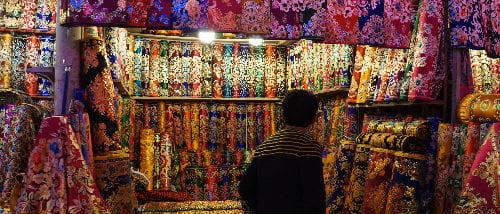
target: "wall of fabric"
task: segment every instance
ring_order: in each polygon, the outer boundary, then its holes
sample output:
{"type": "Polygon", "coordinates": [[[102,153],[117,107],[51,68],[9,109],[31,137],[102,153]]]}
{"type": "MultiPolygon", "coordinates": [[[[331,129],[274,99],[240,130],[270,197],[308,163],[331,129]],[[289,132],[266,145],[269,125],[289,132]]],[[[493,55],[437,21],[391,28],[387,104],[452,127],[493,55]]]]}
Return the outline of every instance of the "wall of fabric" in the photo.
{"type": "Polygon", "coordinates": [[[54,31],[56,22],[56,12],[57,0],[28,0],[24,1],[18,0],[14,0],[12,1],[4,1],[0,3],[0,26],[5,28],[14,29],[33,31],[54,31]]]}

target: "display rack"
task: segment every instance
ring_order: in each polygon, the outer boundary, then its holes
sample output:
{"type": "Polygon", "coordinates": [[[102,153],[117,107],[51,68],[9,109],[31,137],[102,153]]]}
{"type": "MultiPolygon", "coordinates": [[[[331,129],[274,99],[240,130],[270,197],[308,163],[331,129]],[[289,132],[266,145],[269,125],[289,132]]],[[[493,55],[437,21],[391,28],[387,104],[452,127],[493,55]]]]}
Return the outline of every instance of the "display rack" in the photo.
{"type": "Polygon", "coordinates": [[[192,97],[152,97],[136,96],[132,96],[131,99],[132,99],[140,101],[195,101],[216,102],[277,102],[281,101],[281,98],[266,98],[262,97],[244,98],[214,98],[192,97]]]}
{"type": "Polygon", "coordinates": [[[56,34],[55,30],[44,31],[35,29],[26,29],[10,28],[0,27],[0,32],[4,32],[22,34],[29,34],[46,35],[56,35],[56,34]]]}
{"type": "Polygon", "coordinates": [[[349,92],[349,88],[335,88],[331,89],[325,90],[319,92],[315,92],[314,94],[321,99],[321,98],[329,96],[333,96],[341,94],[345,94],[345,93],[349,92]]]}

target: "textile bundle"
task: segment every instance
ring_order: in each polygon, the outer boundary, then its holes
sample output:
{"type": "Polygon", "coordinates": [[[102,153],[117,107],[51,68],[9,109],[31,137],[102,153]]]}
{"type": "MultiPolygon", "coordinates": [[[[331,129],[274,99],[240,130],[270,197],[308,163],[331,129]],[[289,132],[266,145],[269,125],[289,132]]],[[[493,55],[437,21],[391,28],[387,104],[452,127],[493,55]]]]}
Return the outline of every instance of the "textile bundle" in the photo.
{"type": "Polygon", "coordinates": [[[473,93],[465,96],[460,102],[457,110],[458,118],[463,122],[473,121],[480,122],[500,122],[500,108],[498,107],[500,103],[500,95],[496,94],[483,94],[473,93]]]}

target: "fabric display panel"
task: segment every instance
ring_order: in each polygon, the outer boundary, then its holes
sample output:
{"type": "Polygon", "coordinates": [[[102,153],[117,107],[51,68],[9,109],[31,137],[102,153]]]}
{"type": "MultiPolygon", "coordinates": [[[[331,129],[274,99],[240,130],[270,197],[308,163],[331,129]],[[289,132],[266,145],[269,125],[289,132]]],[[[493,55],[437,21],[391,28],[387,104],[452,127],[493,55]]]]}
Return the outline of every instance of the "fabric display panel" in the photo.
{"type": "Polygon", "coordinates": [[[172,16],[171,18],[172,22],[172,26],[174,29],[185,30],[199,30],[208,28],[208,12],[209,0],[174,0],[172,3],[172,16]]]}
{"type": "Polygon", "coordinates": [[[132,1],[127,1],[127,24],[126,22],[127,27],[145,27],[148,15],[148,7],[151,1],[147,0],[130,0],[132,1]]]}
{"type": "Polygon", "coordinates": [[[299,22],[303,30],[303,37],[310,38],[324,38],[325,32],[325,25],[326,19],[325,21],[326,11],[326,0],[319,1],[305,1],[304,4],[305,8],[299,13],[299,22]]]}
{"type": "Polygon", "coordinates": [[[299,39],[303,35],[303,31],[299,21],[299,10],[298,5],[290,4],[286,1],[273,1],[271,5],[270,14],[270,34],[265,39],[289,39],[291,40],[295,39],[299,39]]]}
{"type": "Polygon", "coordinates": [[[11,210],[15,210],[17,200],[19,196],[20,188],[24,185],[19,179],[28,169],[27,161],[32,147],[31,141],[35,137],[39,119],[39,112],[31,106],[26,104],[18,105],[8,104],[0,107],[0,113],[1,119],[0,124],[2,127],[0,130],[2,137],[0,141],[1,146],[0,151],[2,158],[0,158],[0,206],[11,210]]]}
{"type": "Polygon", "coordinates": [[[242,11],[239,20],[237,24],[237,29],[241,32],[251,34],[265,34],[265,35],[269,34],[271,26],[271,1],[249,0],[242,0],[241,3],[241,9],[242,11]]]}
{"type": "MultiPolygon", "coordinates": [[[[98,186],[99,180],[94,181],[88,165],[86,163],[82,154],[81,148],[66,116],[55,116],[46,118],[42,122],[32,149],[29,155],[29,160],[27,164],[30,166],[25,177],[27,183],[23,188],[15,210],[21,213],[43,212],[52,213],[58,212],[65,213],[77,210],[77,211],[90,210],[88,211],[109,213],[108,207],[110,204],[105,202],[99,191],[98,186]],[[47,206],[47,204],[58,204],[58,206],[47,206]],[[85,188],[87,191],[78,191],[85,188]],[[48,195],[52,197],[45,197],[48,195]]],[[[106,166],[104,171],[109,172],[110,167],[106,166]]],[[[98,164],[96,162],[96,169],[100,169],[98,164]]],[[[112,169],[120,165],[112,165],[112,169]]]]}
{"type": "Polygon", "coordinates": [[[18,38],[14,37],[12,43],[12,56],[11,67],[12,71],[11,86],[14,89],[22,91],[26,91],[26,82],[27,76],[25,71],[26,67],[26,49],[27,51],[26,42],[27,42],[25,38],[18,38]]]}
{"type": "Polygon", "coordinates": [[[445,206],[445,210],[452,210],[458,203],[461,190],[462,186],[463,167],[463,160],[465,148],[465,139],[467,127],[463,125],[457,124],[453,124],[452,143],[450,161],[450,173],[448,179],[449,186],[446,190],[445,206]]]}
{"type": "Polygon", "coordinates": [[[351,173],[349,180],[349,185],[346,192],[344,205],[343,212],[356,213],[362,212],[361,211],[364,198],[364,189],[366,181],[367,175],[367,168],[369,163],[371,147],[369,145],[361,144],[359,138],[355,140],[357,145],[356,147],[351,173]]]}
{"type": "Polygon", "coordinates": [[[1,55],[0,57],[0,61],[2,65],[0,69],[0,88],[10,88],[11,86],[11,79],[12,54],[12,40],[13,35],[9,33],[4,33],[1,35],[0,46],[0,51],[1,55]]]}
{"type": "Polygon", "coordinates": [[[470,171],[471,173],[465,178],[460,199],[458,205],[454,210],[455,213],[466,213],[472,210],[482,210],[494,213],[499,211],[498,201],[495,201],[495,191],[497,191],[500,185],[499,178],[498,172],[499,158],[499,143],[500,123],[493,123],[480,148],[471,167],[470,171]]]}
{"type": "Polygon", "coordinates": [[[127,58],[127,52],[126,48],[127,46],[126,42],[127,36],[127,31],[122,28],[115,28],[107,27],[103,29],[104,31],[104,39],[106,47],[106,50],[110,65],[109,64],[111,75],[114,80],[121,80],[123,84],[128,82],[125,65],[127,58]]]}
{"type": "Polygon", "coordinates": [[[470,56],[470,61],[472,69],[472,81],[473,89],[474,93],[500,94],[500,58],[492,58],[488,57],[485,51],[475,50],[469,50],[470,56]]]}
{"type": "Polygon", "coordinates": [[[415,44],[415,49],[412,69],[409,81],[409,87],[408,100],[411,101],[419,100],[424,101],[428,101],[435,100],[439,94],[443,84],[442,84],[446,75],[442,63],[444,54],[440,53],[443,42],[441,41],[444,27],[444,11],[443,2],[434,0],[425,0],[421,2],[419,18],[415,44]]]}
{"type": "Polygon", "coordinates": [[[149,66],[150,66],[148,90],[147,95],[152,97],[156,97],[160,96],[161,89],[160,78],[161,71],[160,66],[161,61],[160,56],[160,42],[157,40],[151,40],[150,43],[150,51],[149,66]]]}
{"type": "Polygon", "coordinates": [[[121,144],[122,148],[132,148],[129,146],[134,144],[129,142],[133,142],[134,136],[134,122],[133,113],[135,106],[135,100],[133,100],[129,98],[123,98],[119,106],[121,114],[119,115],[120,123],[120,134],[121,144]]]}
{"type": "Polygon", "coordinates": [[[330,162],[334,165],[330,167],[325,166],[324,170],[330,179],[325,179],[325,185],[327,189],[330,188],[329,195],[327,192],[327,213],[335,213],[342,212],[344,205],[345,198],[344,197],[347,193],[349,185],[349,181],[351,174],[356,149],[356,145],[354,141],[342,140],[338,146],[338,150],[335,150],[332,154],[334,159],[330,162]]]}
{"type": "Polygon", "coordinates": [[[21,18],[23,14],[24,10],[24,1],[18,0],[13,1],[0,3],[0,7],[2,8],[1,13],[2,17],[0,17],[1,22],[0,26],[10,28],[19,28],[22,24],[22,20],[21,18]]]}
{"type": "Polygon", "coordinates": [[[160,29],[171,28],[172,24],[171,18],[172,10],[172,1],[171,1],[152,0],[148,6],[147,10],[146,19],[146,27],[149,29],[160,29]]]}
{"type": "Polygon", "coordinates": [[[109,209],[114,213],[133,213],[133,210],[136,203],[132,191],[132,181],[128,151],[122,150],[117,151],[107,152],[94,156],[95,172],[96,183],[109,209]]]}
{"type": "Polygon", "coordinates": [[[238,24],[238,19],[242,12],[242,5],[240,1],[232,0],[228,1],[214,0],[208,0],[208,27],[218,32],[238,32],[237,28],[239,23],[238,24]]]}
{"type": "Polygon", "coordinates": [[[387,201],[389,186],[393,169],[394,159],[394,152],[390,150],[377,148],[372,148],[370,155],[370,161],[368,165],[364,195],[362,207],[361,209],[363,213],[375,213],[379,210],[385,210],[387,201]]]}
{"type": "Polygon", "coordinates": [[[350,44],[358,44],[358,40],[359,22],[358,17],[360,12],[357,3],[352,1],[327,1],[327,17],[331,17],[326,20],[325,26],[326,30],[325,37],[325,43],[350,44]],[[350,11],[349,13],[345,13],[345,11],[350,11]]]}
{"type": "Polygon", "coordinates": [[[113,101],[116,96],[114,89],[110,71],[106,59],[107,57],[104,42],[98,39],[90,39],[85,41],[82,46],[83,65],[82,74],[82,85],[86,87],[89,98],[88,102],[94,146],[93,145],[94,153],[98,154],[101,152],[120,150],[121,148],[118,131],[117,116],[115,112],[114,101],[113,101]]]}
{"type": "Polygon", "coordinates": [[[497,107],[500,103],[500,94],[485,94],[473,93],[465,96],[459,103],[457,111],[458,117],[462,122],[466,123],[470,121],[481,122],[500,122],[500,109],[497,107]]]}
{"type": "Polygon", "coordinates": [[[498,57],[500,52],[500,45],[498,38],[500,31],[498,27],[498,20],[493,14],[498,13],[497,2],[495,1],[472,1],[452,0],[447,3],[450,9],[451,37],[451,43],[453,47],[467,48],[472,49],[482,49],[487,51],[489,56],[494,57],[498,57]],[[466,11],[461,8],[468,8],[466,11]]]}
{"type": "Polygon", "coordinates": [[[168,76],[169,76],[168,80],[169,84],[169,95],[172,96],[182,96],[182,92],[181,88],[182,80],[181,78],[182,74],[182,62],[181,43],[177,41],[175,42],[170,42],[168,51],[169,55],[169,71],[168,76]]]}
{"type": "Polygon", "coordinates": [[[93,0],[83,1],[75,1],[65,0],[61,2],[61,6],[62,14],[59,18],[61,23],[68,26],[75,25],[111,25],[115,26],[120,25],[125,25],[127,22],[127,15],[128,5],[123,2],[118,0],[104,1],[93,0]]]}

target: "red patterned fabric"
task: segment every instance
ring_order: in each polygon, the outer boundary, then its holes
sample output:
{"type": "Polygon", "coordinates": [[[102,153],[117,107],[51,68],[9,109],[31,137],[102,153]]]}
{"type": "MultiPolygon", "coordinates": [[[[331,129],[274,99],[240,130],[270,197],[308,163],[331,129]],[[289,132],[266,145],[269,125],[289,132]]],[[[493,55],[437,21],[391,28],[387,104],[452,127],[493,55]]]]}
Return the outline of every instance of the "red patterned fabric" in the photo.
{"type": "Polygon", "coordinates": [[[325,41],[327,43],[358,44],[358,33],[359,29],[358,18],[359,13],[358,6],[356,1],[327,1],[327,12],[325,41]]]}
{"type": "Polygon", "coordinates": [[[148,19],[146,24],[147,28],[170,28],[172,23],[171,22],[172,5],[172,1],[158,0],[151,0],[148,11],[147,15],[148,19]]]}
{"type": "Polygon", "coordinates": [[[148,6],[150,5],[150,1],[148,0],[128,0],[127,3],[127,16],[128,14],[127,22],[127,26],[130,27],[145,27],[148,14],[148,6]]]}
{"type": "Polygon", "coordinates": [[[55,116],[44,119],[41,124],[40,129],[37,135],[35,144],[29,159],[29,167],[26,178],[26,185],[23,189],[16,208],[16,213],[109,213],[99,192],[95,183],[92,175],[83,157],[80,146],[77,141],[76,136],[71,127],[67,118],[63,116],[55,116]]]}
{"type": "Polygon", "coordinates": [[[384,47],[395,48],[410,48],[410,43],[414,22],[414,18],[416,14],[417,10],[418,2],[417,0],[384,0],[384,26],[383,30],[384,38],[384,47]]]}
{"type": "Polygon", "coordinates": [[[423,0],[421,4],[417,34],[416,39],[415,50],[413,64],[413,68],[409,82],[409,93],[408,100],[412,101],[417,100],[429,101],[436,99],[442,87],[445,76],[445,73],[440,65],[441,61],[440,50],[441,41],[444,27],[444,13],[443,2],[439,0],[423,0]]]}
{"type": "Polygon", "coordinates": [[[299,39],[302,35],[302,31],[301,27],[299,23],[299,11],[296,5],[290,4],[285,0],[271,0],[271,30],[270,35],[267,36],[268,39],[299,39]]]}
{"type": "Polygon", "coordinates": [[[237,17],[241,14],[242,10],[242,6],[239,1],[235,0],[208,0],[208,27],[216,31],[227,32],[237,32],[238,23],[237,22],[237,17]]]}
{"type": "Polygon", "coordinates": [[[61,3],[62,16],[60,18],[62,24],[69,25],[114,25],[112,26],[122,25],[126,24],[127,14],[127,6],[126,1],[120,0],[92,0],[80,1],[62,0],[61,3]]]}

